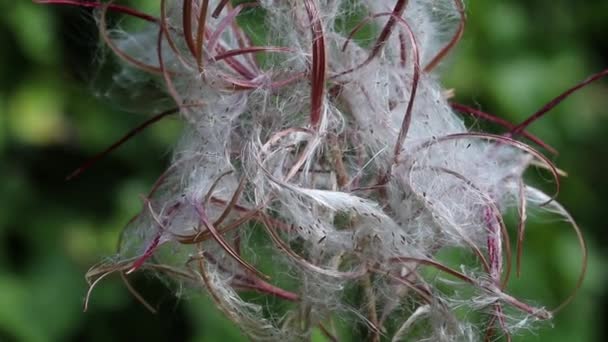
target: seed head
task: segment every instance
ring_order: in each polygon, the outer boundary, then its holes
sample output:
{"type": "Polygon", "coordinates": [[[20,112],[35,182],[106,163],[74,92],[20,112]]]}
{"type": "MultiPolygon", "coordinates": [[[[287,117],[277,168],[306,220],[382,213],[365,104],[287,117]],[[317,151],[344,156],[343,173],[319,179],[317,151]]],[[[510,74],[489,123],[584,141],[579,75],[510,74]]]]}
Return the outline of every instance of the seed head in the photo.
{"type": "Polygon", "coordinates": [[[316,327],[333,340],[338,338],[333,322],[342,320],[366,326],[372,339],[445,341],[487,339],[499,331],[507,336],[535,321],[551,319],[553,311],[530,305],[509,295],[506,285],[516,258],[518,274],[528,208],[542,209],[563,216],[574,226],[584,252],[584,243],[570,215],[550,196],[524,183],[523,174],[529,168],[543,169],[554,177],[557,188],[560,171],[538,149],[516,139],[521,137],[552,153],[553,149],[524,129],[559,101],[518,126],[461,104],[449,102],[450,92],[440,86],[435,69],[458,42],[464,31],[465,10],[461,0],[262,0],[231,6],[227,0],[161,0],[158,18],[115,4],[59,0],[45,2],[97,7],[102,39],[125,62],[121,77],[148,72],[176,106],[145,123],[109,149],[113,149],[137,131],[165,116],[177,112],[186,125],[169,166],[144,199],[143,210],[126,226],[116,259],[93,268],[88,276],[94,281],[111,272],[131,273],[140,269],[154,270],[179,289],[203,289],[240,329],[254,340],[295,340],[308,337],[316,327]],[[508,130],[503,136],[469,130],[455,110],[500,124],[508,130]],[[111,11],[140,18],[148,24],[134,32],[106,28],[105,17],[111,11]],[[271,304],[266,309],[241,294],[249,290],[292,304],[277,309],[271,304]],[[448,250],[475,260],[451,269],[440,256],[448,250]],[[519,226],[507,228],[501,215],[512,208],[519,214],[519,226]],[[271,261],[275,277],[271,279],[260,269],[271,261]],[[482,323],[470,319],[475,312],[489,317],[482,323]],[[510,230],[517,231],[516,248],[510,247],[510,230]],[[256,23],[241,17],[244,13],[257,17],[256,23]]]}

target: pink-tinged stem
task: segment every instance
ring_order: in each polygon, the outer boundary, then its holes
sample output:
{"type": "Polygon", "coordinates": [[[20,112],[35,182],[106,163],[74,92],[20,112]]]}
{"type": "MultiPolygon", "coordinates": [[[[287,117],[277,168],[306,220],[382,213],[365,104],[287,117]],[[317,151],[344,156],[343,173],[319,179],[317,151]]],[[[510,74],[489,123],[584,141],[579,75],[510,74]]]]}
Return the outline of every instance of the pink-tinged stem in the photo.
{"type": "Polygon", "coordinates": [[[229,5],[229,0],[221,0],[218,4],[215,9],[212,13],[212,17],[215,18],[219,17],[219,15],[223,9],[228,3],[229,5]]]}
{"type": "Polygon", "coordinates": [[[233,280],[231,284],[234,288],[238,288],[244,290],[251,290],[266,294],[269,294],[279,298],[294,302],[299,300],[299,296],[296,294],[271,284],[259,278],[252,274],[242,275],[231,271],[221,264],[218,261],[214,256],[207,252],[202,252],[202,255],[210,262],[216,265],[221,271],[232,274],[233,280]]]}
{"type": "Polygon", "coordinates": [[[257,4],[248,3],[244,4],[241,4],[230,10],[221,20],[217,25],[216,29],[210,36],[208,40],[208,47],[209,51],[213,51],[222,33],[232,24],[236,22],[236,17],[239,15],[243,8],[249,8],[257,6],[257,4]]]}
{"type": "Polygon", "coordinates": [[[101,152],[95,155],[66,177],[66,180],[70,180],[78,176],[89,168],[97,162],[115,150],[127,141],[142,131],[149,126],[167,116],[175,114],[179,112],[179,108],[174,108],[169,110],[168,110],[154,116],[133,129],[113,144],[101,152]]]}
{"type": "Polygon", "coordinates": [[[455,5],[459,13],[460,19],[458,27],[456,32],[452,38],[437,54],[424,68],[424,72],[429,72],[433,70],[454,47],[460,40],[464,32],[466,21],[466,16],[464,10],[464,6],[462,0],[454,0],[455,5]]]}
{"type": "Polygon", "coordinates": [[[255,279],[254,281],[250,282],[241,283],[235,284],[235,286],[245,290],[251,290],[267,294],[283,299],[294,302],[299,301],[299,296],[294,293],[273,285],[260,279],[255,279]]]}
{"type": "Polygon", "coordinates": [[[193,37],[192,26],[192,0],[183,0],[182,20],[182,24],[184,36],[185,41],[191,54],[196,57],[196,49],[193,37]]]}
{"type": "Polygon", "coordinates": [[[251,47],[235,49],[226,51],[211,58],[212,61],[218,61],[232,57],[247,54],[251,54],[261,52],[290,52],[294,50],[284,47],[265,46],[255,47],[251,47]]]}
{"type": "MultiPolygon", "coordinates": [[[[236,21],[232,21],[232,29],[236,36],[238,44],[240,48],[244,48],[253,45],[251,38],[241,28],[236,21]]],[[[253,56],[248,56],[247,62],[251,67],[254,71],[254,73],[260,74],[261,72],[257,62],[253,56]]],[[[257,3],[249,4],[250,5],[257,5],[257,3]]],[[[246,4],[241,4],[244,5],[246,4]]]]}
{"type": "Polygon", "coordinates": [[[548,112],[572,94],[582,88],[588,85],[593,82],[602,78],[608,74],[608,68],[597,73],[592,75],[578,84],[570,88],[552,100],[528,118],[518,125],[511,130],[510,133],[513,136],[520,134],[525,128],[548,112]]]}
{"type": "Polygon", "coordinates": [[[392,32],[397,20],[400,19],[409,1],[410,0],[399,0],[395,5],[391,14],[386,24],[378,37],[374,46],[371,53],[370,58],[376,56],[385,43],[389,38],[392,32]]]}
{"type": "Polygon", "coordinates": [[[402,67],[405,67],[407,63],[407,47],[406,42],[407,38],[401,31],[399,34],[400,50],[400,56],[401,62],[400,62],[402,67]]]}
{"type": "MultiPolygon", "coordinates": [[[[238,60],[232,57],[229,57],[225,59],[230,68],[239,74],[244,77],[249,81],[253,79],[257,76],[255,73],[250,70],[243,64],[238,60]]],[[[219,55],[226,53],[228,50],[224,46],[219,45],[214,49],[219,55]]]]}
{"type": "Polygon", "coordinates": [[[491,208],[487,207],[484,210],[484,220],[488,229],[487,243],[490,266],[490,275],[497,285],[500,283],[500,278],[502,271],[502,249],[501,234],[492,212],[491,208]]]}
{"type": "MultiPolygon", "coordinates": [[[[514,129],[517,126],[506,120],[496,116],[471,107],[458,103],[454,102],[450,102],[450,106],[457,111],[471,115],[475,117],[483,119],[500,125],[510,130],[514,129]]],[[[532,134],[522,129],[521,135],[540,146],[544,148],[548,151],[553,154],[558,154],[557,150],[543,141],[539,138],[532,134]]]]}
{"type": "Polygon", "coordinates": [[[414,69],[411,88],[410,92],[410,96],[401,126],[394,149],[394,161],[396,162],[401,151],[411,123],[414,101],[416,96],[420,75],[419,55],[417,41],[411,28],[405,20],[399,17],[396,17],[397,22],[404,26],[409,36],[409,39],[411,43],[414,60],[414,69]]]}
{"type": "Polygon", "coordinates": [[[203,48],[203,44],[205,39],[205,35],[207,23],[207,13],[209,4],[209,0],[202,0],[202,5],[201,5],[198,19],[198,23],[196,39],[195,43],[196,43],[195,49],[196,53],[196,59],[199,71],[202,71],[203,54],[204,54],[203,48]]]}
{"type": "Polygon", "coordinates": [[[305,73],[298,73],[285,79],[276,81],[268,82],[264,82],[239,79],[232,77],[226,75],[222,76],[224,80],[234,87],[235,90],[251,90],[256,89],[261,87],[269,89],[277,89],[285,86],[289,84],[300,80],[306,76],[305,73]]]}
{"type": "Polygon", "coordinates": [[[408,0],[399,0],[396,4],[392,12],[388,13],[375,14],[366,18],[356,25],[350,33],[345,42],[341,50],[344,51],[352,39],[355,33],[362,29],[364,25],[373,19],[383,16],[390,15],[390,17],[379,36],[369,56],[360,64],[354,67],[338,73],[331,78],[336,78],[348,74],[369,64],[376,56],[389,38],[395,24],[397,20],[394,18],[400,18],[407,5],[408,0]]]}
{"type": "MultiPolygon", "coordinates": [[[[232,57],[226,58],[226,62],[230,68],[248,80],[254,79],[258,75],[252,71],[237,59],[232,57]]],[[[217,37],[213,37],[213,33],[206,29],[204,30],[205,34],[204,35],[207,41],[207,50],[211,52],[212,51],[216,51],[219,55],[224,53],[229,50],[222,45],[219,39],[219,34],[217,37]],[[211,41],[211,39],[215,39],[215,41],[211,41]],[[214,45],[212,50],[211,45],[214,45]]]]}
{"type": "Polygon", "coordinates": [[[311,96],[311,105],[310,122],[313,127],[317,127],[320,122],[323,109],[323,99],[325,91],[326,63],[325,39],[319,11],[315,0],[305,0],[304,2],[311,25],[312,45],[311,96]]]}
{"type": "MultiPolygon", "coordinates": [[[[503,254],[501,237],[501,233],[491,208],[487,206],[484,210],[484,217],[488,230],[487,244],[489,256],[490,268],[490,277],[497,286],[500,286],[502,270],[503,268],[503,254]]],[[[502,329],[506,334],[507,328],[501,303],[496,303],[494,306],[494,311],[492,315],[497,319],[502,329]]]]}
{"type": "Polygon", "coordinates": [[[211,222],[208,217],[204,208],[200,203],[192,203],[198,215],[201,222],[207,229],[211,235],[226,252],[240,264],[245,268],[252,272],[258,276],[264,278],[269,278],[254,267],[250,264],[241,258],[221,235],[211,222]]]}
{"type": "Polygon", "coordinates": [[[162,233],[162,232],[159,231],[144,252],[142,256],[135,261],[130,269],[126,271],[126,274],[129,274],[135,271],[141,267],[154,253],[159,244],[162,233]]]}

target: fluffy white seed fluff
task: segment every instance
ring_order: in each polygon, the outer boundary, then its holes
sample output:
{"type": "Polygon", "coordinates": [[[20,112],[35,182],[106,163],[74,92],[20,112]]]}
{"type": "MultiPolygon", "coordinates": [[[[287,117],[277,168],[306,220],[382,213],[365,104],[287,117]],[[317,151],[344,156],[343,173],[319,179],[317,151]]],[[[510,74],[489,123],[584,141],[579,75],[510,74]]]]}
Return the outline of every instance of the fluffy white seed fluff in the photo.
{"type": "MultiPolygon", "coordinates": [[[[552,314],[511,297],[501,283],[505,272],[507,240],[501,214],[513,208],[525,214],[525,206],[541,205],[562,215],[568,214],[547,195],[522,183],[522,175],[530,165],[546,164],[546,160],[531,148],[507,137],[470,132],[451,108],[436,75],[425,69],[457,33],[462,15],[458,0],[423,0],[261,0],[251,8],[226,6],[216,18],[210,14],[221,1],[192,1],[191,8],[192,43],[202,39],[202,52],[189,46],[183,15],[186,2],[166,0],[159,20],[136,32],[105,31],[113,48],[139,62],[161,70],[154,77],[179,108],[185,127],[167,172],[159,179],[139,215],[124,231],[117,263],[122,271],[153,268],[179,289],[203,287],[223,312],[254,340],[289,341],[309,338],[314,328],[336,336],[335,321],[366,326],[372,336],[398,340],[443,341],[478,340],[484,335],[486,322],[507,334],[552,314]],[[264,63],[251,52],[220,59],[221,54],[254,46],[235,18],[239,11],[257,11],[264,16],[264,36],[254,37],[261,46],[283,48],[263,51],[264,63]],[[241,293],[253,290],[291,303],[286,310],[270,313],[241,293]],[[263,251],[289,285],[282,289],[260,274],[258,251],[263,251]],[[339,23],[353,22],[358,14],[372,34],[367,40],[352,39],[339,23]],[[443,265],[436,257],[445,250],[459,251],[470,261],[454,271],[443,265]],[[376,40],[391,19],[393,29],[383,42],[376,40]],[[201,37],[199,13],[206,4],[208,8],[201,37]],[[317,122],[310,121],[316,109],[320,115],[317,122]],[[313,75],[323,66],[320,82],[313,75]],[[320,97],[314,93],[316,87],[323,87],[320,97]]],[[[129,78],[130,63],[120,76],[129,78]]]]}

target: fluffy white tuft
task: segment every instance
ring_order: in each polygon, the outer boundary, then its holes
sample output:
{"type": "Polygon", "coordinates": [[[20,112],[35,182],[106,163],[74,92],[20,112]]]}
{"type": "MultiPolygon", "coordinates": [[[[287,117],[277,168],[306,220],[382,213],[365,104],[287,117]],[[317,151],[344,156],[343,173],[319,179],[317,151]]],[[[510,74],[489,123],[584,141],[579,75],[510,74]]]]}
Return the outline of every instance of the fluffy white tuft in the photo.
{"type": "MultiPolygon", "coordinates": [[[[495,327],[509,334],[536,319],[548,319],[551,313],[511,298],[501,284],[510,264],[508,238],[501,214],[513,207],[524,213],[527,205],[540,205],[552,199],[522,182],[522,175],[531,164],[551,166],[537,151],[509,137],[470,132],[448,103],[446,93],[431,70],[459,37],[464,19],[462,4],[456,0],[357,0],[259,0],[256,5],[225,6],[216,18],[211,15],[221,1],[166,1],[159,20],[136,32],[107,35],[114,48],[131,57],[130,65],[150,70],[176,104],[186,126],[170,166],[145,201],[143,212],[124,230],[120,252],[121,270],[155,269],[182,286],[206,288],[220,309],[254,340],[296,340],[308,337],[317,326],[328,335],[338,335],[334,321],[345,319],[368,327],[372,338],[382,335],[397,340],[445,341],[475,340],[495,327]],[[240,295],[244,289],[294,303],[274,313],[272,304],[266,309],[240,295]],[[442,264],[437,255],[455,250],[476,261],[453,270],[442,264]],[[286,279],[284,288],[272,284],[259,270],[268,261],[280,265],[277,277],[286,279]],[[489,316],[487,331],[477,322],[466,321],[475,311],[489,316]],[[369,37],[350,39],[350,31],[360,20],[369,37]],[[237,14],[247,11],[263,18],[263,22],[236,21],[237,14]]],[[[546,208],[570,218],[563,208],[552,201],[546,208]]]]}

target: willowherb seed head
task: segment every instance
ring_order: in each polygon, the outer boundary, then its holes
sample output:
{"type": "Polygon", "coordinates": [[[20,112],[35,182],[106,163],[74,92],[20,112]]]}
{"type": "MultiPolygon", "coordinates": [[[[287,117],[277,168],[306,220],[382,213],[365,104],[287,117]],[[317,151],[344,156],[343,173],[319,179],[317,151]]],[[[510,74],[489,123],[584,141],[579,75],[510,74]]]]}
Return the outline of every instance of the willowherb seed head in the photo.
{"type": "Polygon", "coordinates": [[[459,40],[465,24],[465,10],[460,0],[359,0],[262,0],[231,6],[227,0],[163,0],[157,18],[120,5],[73,1],[41,1],[97,7],[103,40],[126,64],[122,79],[137,69],[149,72],[177,106],[144,123],[139,129],[177,111],[186,125],[169,166],[146,197],[141,213],[126,226],[116,260],[93,268],[88,276],[95,281],[114,271],[130,273],[139,269],[154,270],[181,288],[203,288],[226,315],[254,340],[295,340],[308,337],[315,327],[335,340],[334,321],[341,319],[367,326],[372,339],[448,341],[490,338],[498,330],[508,335],[536,320],[551,319],[552,311],[531,306],[509,295],[505,286],[516,258],[518,272],[527,211],[534,206],[563,216],[576,227],[571,217],[553,198],[524,183],[523,174],[529,167],[544,168],[558,180],[559,171],[542,153],[515,138],[521,136],[552,152],[551,148],[523,129],[562,99],[558,99],[518,126],[472,108],[447,101],[451,93],[441,87],[433,70],[459,40]],[[469,131],[454,109],[501,124],[510,131],[502,135],[469,131]],[[147,26],[134,33],[105,28],[108,10],[147,20],[147,26]],[[285,310],[264,314],[260,305],[242,298],[241,291],[253,291],[293,303],[285,310]],[[476,262],[453,270],[437,258],[444,250],[457,250],[474,257],[476,262]],[[512,248],[502,214],[513,207],[519,215],[516,248],[512,248]],[[251,27],[236,19],[247,10],[263,16],[263,33],[253,37],[251,27]],[[273,262],[280,278],[290,279],[284,289],[260,271],[259,264],[273,262]],[[487,315],[485,323],[468,321],[462,310],[487,315]],[[368,39],[355,38],[365,28],[368,39]]]}

